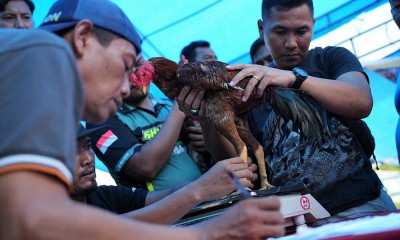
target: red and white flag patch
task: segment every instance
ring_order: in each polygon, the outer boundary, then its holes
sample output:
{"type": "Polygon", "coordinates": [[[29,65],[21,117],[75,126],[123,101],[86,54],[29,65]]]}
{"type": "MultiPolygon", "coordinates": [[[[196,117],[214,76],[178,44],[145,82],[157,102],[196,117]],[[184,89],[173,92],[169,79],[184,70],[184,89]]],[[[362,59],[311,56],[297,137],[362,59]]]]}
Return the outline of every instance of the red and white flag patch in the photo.
{"type": "Polygon", "coordinates": [[[104,155],[108,148],[108,147],[112,145],[118,138],[110,129],[109,131],[108,131],[102,135],[96,144],[96,146],[104,155]]]}

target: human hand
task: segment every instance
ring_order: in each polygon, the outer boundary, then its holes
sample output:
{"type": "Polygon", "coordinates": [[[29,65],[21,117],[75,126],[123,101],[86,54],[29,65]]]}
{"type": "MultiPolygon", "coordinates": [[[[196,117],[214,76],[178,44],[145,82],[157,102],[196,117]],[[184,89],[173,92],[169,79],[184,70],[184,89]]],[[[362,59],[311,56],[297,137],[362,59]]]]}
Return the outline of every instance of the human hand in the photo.
{"type": "Polygon", "coordinates": [[[251,198],[240,201],[216,218],[193,226],[200,228],[207,235],[204,239],[216,239],[221,240],[226,239],[251,240],[255,239],[257,240],[270,237],[279,237],[284,235],[284,219],[279,210],[280,206],[279,198],[271,197],[265,198],[251,198]]]}
{"type": "Polygon", "coordinates": [[[259,65],[251,64],[233,64],[225,66],[229,70],[241,70],[232,80],[229,84],[232,87],[236,86],[240,81],[246,77],[252,77],[248,83],[244,91],[243,95],[242,100],[245,101],[249,98],[251,94],[255,93],[257,97],[261,97],[268,86],[271,85],[286,87],[291,86],[295,80],[295,75],[290,71],[277,69],[259,65]]]}
{"type": "Polygon", "coordinates": [[[196,181],[192,183],[191,189],[198,195],[200,199],[204,201],[213,200],[220,198],[227,195],[237,189],[231,178],[228,174],[228,171],[232,172],[239,178],[241,182],[245,187],[252,188],[254,187],[252,181],[258,180],[257,170],[257,166],[253,164],[250,158],[248,160],[248,166],[240,157],[236,157],[217,162],[215,165],[204,174],[196,181]]]}
{"type": "Polygon", "coordinates": [[[195,151],[201,154],[203,154],[208,153],[204,140],[203,132],[199,122],[195,120],[189,119],[190,121],[190,125],[188,125],[187,129],[188,137],[190,141],[190,143],[195,151]]]}
{"type": "Polygon", "coordinates": [[[180,110],[185,113],[186,116],[191,117],[195,119],[198,119],[204,116],[205,109],[203,101],[202,102],[204,95],[205,92],[201,90],[188,87],[189,86],[184,86],[178,96],[177,100],[179,107],[180,110]]]}
{"type": "Polygon", "coordinates": [[[180,60],[178,64],[181,65],[185,64],[189,62],[184,55],[181,55],[180,60]]]}

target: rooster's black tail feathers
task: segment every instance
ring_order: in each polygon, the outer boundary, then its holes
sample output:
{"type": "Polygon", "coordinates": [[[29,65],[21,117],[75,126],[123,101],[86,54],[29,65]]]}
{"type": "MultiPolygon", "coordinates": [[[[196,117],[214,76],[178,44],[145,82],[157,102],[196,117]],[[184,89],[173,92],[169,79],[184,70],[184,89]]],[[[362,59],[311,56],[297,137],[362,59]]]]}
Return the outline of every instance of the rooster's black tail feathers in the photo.
{"type": "Polygon", "coordinates": [[[301,90],[279,87],[275,86],[271,86],[267,91],[266,101],[269,103],[276,114],[282,117],[287,121],[292,120],[294,130],[299,129],[302,136],[300,140],[304,140],[318,143],[320,146],[326,139],[326,137],[330,135],[329,126],[327,119],[327,113],[316,100],[307,93],[301,90]]]}

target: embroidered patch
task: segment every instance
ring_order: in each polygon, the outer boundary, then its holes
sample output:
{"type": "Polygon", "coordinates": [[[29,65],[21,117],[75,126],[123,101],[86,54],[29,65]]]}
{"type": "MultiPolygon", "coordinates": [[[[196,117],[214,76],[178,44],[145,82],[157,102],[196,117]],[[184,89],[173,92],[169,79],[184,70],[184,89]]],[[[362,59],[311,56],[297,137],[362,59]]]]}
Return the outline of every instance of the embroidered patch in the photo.
{"type": "Polygon", "coordinates": [[[108,131],[102,135],[96,144],[96,146],[104,155],[108,148],[108,147],[112,145],[118,138],[110,129],[109,131],[108,131]]]}

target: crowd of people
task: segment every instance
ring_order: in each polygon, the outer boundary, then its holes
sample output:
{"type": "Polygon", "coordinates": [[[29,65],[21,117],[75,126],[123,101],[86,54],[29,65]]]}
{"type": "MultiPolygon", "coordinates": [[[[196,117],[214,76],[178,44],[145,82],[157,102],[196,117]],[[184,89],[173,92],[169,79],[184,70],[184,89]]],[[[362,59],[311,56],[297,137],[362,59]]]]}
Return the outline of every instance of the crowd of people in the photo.
{"type": "MultiPolygon", "coordinates": [[[[182,101],[155,96],[148,88],[144,91],[131,85],[128,78],[143,63],[141,39],[133,24],[117,5],[108,0],[58,0],[51,7],[44,21],[35,30],[32,17],[35,7],[31,0],[0,0],[0,88],[3,92],[0,102],[1,119],[0,124],[0,200],[2,204],[0,218],[0,239],[170,239],[257,239],[283,236],[285,231],[279,198],[252,198],[239,201],[216,218],[188,227],[174,227],[170,226],[197,205],[205,201],[214,200],[232,193],[237,188],[227,172],[232,172],[245,187],[253,188],[258,179],[256,165],[250,160],[247,165],[237,156],[233,147],[215,128],[202,118],[205,110],[201,101],[204,95],[197,89],[183,89],[179,97],[182,101]],[[95,171],[95,154],[107,167],[119,186],[97,186],[95,171]],[[192,115],[187,115],[179,109],[192,109],[192,115]]],[[[300,183],[306,184],[310,192],[332,216],[310,224],[314,226],[397,209],[371,166],[369,153],[361,139],[367,137],[354,130],[354,125],[370,114],[373,105],[368,76],[355,56],[343,47],[309,48],[315,23],[313,0],[263,0],[258,28],[259,36],[250,47],[251,63],[231,64],[226,68],[241,70],[229,83],[232,88],[247,76],[253,76],[243,91],[243,102],[252,94],[261,97],[266,88],[273,85],[305,91],[326,111],[328,133],[323,144],[307,141],[293,123],[274,113],[269,106],[260,105],[249,111],[246,118],[252,133],[263,146],[270,184],[277,186],[300,183]]],[[[217,60],[217,56],[208,41],[195,41],[182,48],[180,64],[217,60]]],[[[400,2],[393,0],[391,4],[394,20],[398,23],[400,2]]]]}

